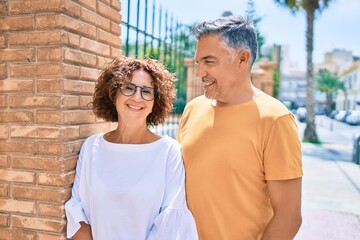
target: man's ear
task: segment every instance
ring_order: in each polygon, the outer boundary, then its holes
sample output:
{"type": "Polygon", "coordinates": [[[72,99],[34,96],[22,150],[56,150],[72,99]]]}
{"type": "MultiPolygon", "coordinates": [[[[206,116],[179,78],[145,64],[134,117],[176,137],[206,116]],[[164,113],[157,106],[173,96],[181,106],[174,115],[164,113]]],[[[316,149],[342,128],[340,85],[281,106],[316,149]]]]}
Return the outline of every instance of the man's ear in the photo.
{"type": "Polygon", "coordinates": [[[249,50],[245,49],[243,50],[242,50],[238,53],[238,57],[239,65],[245,64],[246,65],[250,64],[251,60],[251,54],[249,50]]]}

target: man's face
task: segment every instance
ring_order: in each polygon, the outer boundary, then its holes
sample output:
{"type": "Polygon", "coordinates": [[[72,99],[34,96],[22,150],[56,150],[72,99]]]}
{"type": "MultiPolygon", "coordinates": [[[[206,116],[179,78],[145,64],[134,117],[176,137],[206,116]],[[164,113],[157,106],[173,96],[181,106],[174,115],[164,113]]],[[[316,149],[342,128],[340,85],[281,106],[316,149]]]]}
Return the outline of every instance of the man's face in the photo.
{"type": "Polygon", "coordinates": [[[205,96],[210,99],[215,99],[217,102],[226,104],[231,103],[231,99],[233,99],[236,94],[239,94],[239,87],[241,87],[241,83],[239,75],[239,69],[237,53],[232,49],[226,46],[218,35],[208,35],[200,38],[197,45],[197,49],[195,59],[198,64],[197,77],[201,77],[203,84],[205,96]]]}

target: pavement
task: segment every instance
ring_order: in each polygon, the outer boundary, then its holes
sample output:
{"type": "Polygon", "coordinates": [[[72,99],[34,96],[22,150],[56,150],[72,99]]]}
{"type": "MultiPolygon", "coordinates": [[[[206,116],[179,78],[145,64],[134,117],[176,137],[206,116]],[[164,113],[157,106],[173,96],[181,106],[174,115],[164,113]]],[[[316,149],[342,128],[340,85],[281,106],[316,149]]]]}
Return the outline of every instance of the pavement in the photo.
{"type": "Polygon", "coordinates": [[[352,146],[349,144],[319,144],[302,143],[303,159],[303,172],[304,170],[302,193],[302,209],[303,223],[294,240],[360,240],[360,167],[352,161],[352,146]]]}

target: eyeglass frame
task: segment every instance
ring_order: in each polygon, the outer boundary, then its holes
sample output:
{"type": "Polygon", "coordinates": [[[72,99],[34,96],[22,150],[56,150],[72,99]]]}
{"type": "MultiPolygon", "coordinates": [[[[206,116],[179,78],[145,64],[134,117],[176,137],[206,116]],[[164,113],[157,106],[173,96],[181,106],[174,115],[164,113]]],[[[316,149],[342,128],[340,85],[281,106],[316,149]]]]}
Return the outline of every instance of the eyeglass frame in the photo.
{"type": "Polygon", "coordinates": [[[133,96],[135,94],[136,94],[138,88],[140,88],[140,95],[143,100],[147,101],[151,101],[155,99],[158,94],[158,92],[156,88],[152,87],[145,86],[143,87],[136,85],[130,82],[126,83],[121,83],[117,84],[117,86],[119,89],[121,94],[128,97],[133,96]],[[124,94],[121,89],[124,84],[126,84],[131,85],[135,87],[135,91],[132,94],[128,95],[124,94]],[[154,95],[152,99],[149,100],[144,98],[143,95],[143,89],[152,89],[154,91],[154,95]]]}

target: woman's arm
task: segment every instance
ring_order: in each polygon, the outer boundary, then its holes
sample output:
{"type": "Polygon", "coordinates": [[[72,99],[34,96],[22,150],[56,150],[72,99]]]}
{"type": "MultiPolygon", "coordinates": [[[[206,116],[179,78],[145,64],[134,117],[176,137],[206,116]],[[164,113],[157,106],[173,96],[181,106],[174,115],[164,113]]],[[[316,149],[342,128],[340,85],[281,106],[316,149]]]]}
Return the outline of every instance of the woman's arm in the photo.
{"type": "Polygon", "coordinates": [[[74,236],[74,240],[90,240],[94,239],[92,237],[91,230],[91,226],[82,221],[83,222],[80,222],[81,227],[80,228],[76,233],[74,236]]]}

